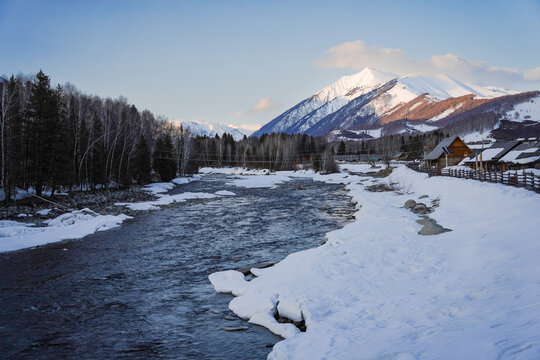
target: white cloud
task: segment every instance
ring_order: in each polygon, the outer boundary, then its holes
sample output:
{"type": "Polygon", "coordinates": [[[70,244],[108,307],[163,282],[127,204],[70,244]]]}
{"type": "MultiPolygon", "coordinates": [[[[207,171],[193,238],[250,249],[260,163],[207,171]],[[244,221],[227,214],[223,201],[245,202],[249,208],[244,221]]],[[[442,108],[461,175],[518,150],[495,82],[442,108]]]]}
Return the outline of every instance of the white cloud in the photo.
{"type": "Polygon", "coordinates": [[[227,126],[234,128],[238,128],[251,131],[255,131],[261,128],[263,126],[260,124],[253,123],[251,124],[243,124],[239,125],[235,124],[227,124],[227,126]]]}
{"type": "Polygon", "coordinates": [[[269,111],[278,108],[280,106],[269,97],[266,97],[259,100],[256,105],[252,107],[250,111],[253,112],[258,112],[269,111]]]}
{"type": "Polygon", "coordinates": [[[235,118],[239,118],[243,116],[245,113],[245,111],[243,110],[237,110],[239,111],[235,111],[233,114],[233,115],[235,118]]]}
{"type": "Polygon", "coordinates": [[[326,51],[330,56],[314,60],[314,64],[319,67],[326,67],[349,68],[360,70],[366,67],[372,67],[384,71],[391,72],[403,75],[408,74],[431,75],[439,73],[444,73],[459,80],[486,85],[495,85],[504,86],[525,81],[540,81],[540,67],[522,73],[515,69],[493,67],[481,61],[472,61],[454,54],[435,55],[426,60],[419,61],[409,58],[403,50],[399,49],[384,48],[376,46],[367,46],[363,40],[357,40],[343,43],[333,47],[326,51]]]}
{"type": "Polygon", "coordinates": [[[535,68],[527,70],[524,73],[524,77],[526,80],[533,81],[540,81],[540,66],[535,68]]]}
{"type": "Polygon", "coordinates": [[[247,110],[239,110],[233,113],[234,118],[239,118],[245,115],[250,113],[265,112],[273,110],[278,109],[280,108],[280,104],[276,103],[271,97],[264,97],[259,100],[253,107],[246,111],[247,110]]]}

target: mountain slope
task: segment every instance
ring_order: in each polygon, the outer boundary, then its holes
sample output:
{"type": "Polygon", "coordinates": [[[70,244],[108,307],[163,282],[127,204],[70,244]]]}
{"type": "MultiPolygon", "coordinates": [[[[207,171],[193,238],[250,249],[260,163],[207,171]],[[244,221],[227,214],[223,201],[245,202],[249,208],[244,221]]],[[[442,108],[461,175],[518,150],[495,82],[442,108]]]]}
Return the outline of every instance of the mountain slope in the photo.
{"type": "Polygon", "coordinates": [[[287,133],[306,132],[309,128],[328,115],[338,110],[352,100],[358,97],[368,93],[383,85],[398,75],[378,71],[373,69],[367,68],[356,74],[349,76],[344,76],[334,83],[304,100],[277,117],[257,131],[253,133],[253,136],[259,136],[266,133],[281,132],[287,133]]]}
{"type": "Polygon", "coordinates": [[[311,135],[324,135],[333,130],[368,129],[398,121],[416,121],[436,123],[447,118],[482,106],[495,98],[519,94],[514,91],[491,87],[484,87],[458,81],[442,74],[430,77],[413,75],[401,76],[367,68],[359,73],[344,77],[296,105],[271,121],[252,135],[259,136],[265,133],[281,132],[288,133],[305,133],[311,135]]]}

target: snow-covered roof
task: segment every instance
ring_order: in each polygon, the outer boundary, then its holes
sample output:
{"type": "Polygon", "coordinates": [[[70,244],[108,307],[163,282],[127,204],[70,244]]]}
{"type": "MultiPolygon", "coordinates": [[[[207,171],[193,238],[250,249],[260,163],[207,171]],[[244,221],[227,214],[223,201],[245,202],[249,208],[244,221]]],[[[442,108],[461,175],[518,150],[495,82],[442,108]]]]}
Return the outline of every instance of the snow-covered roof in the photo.
{"type": "Polygon", "coordinates": [[[514,148],[501,158],[500,158],[499,162],[506,162],[520,164],[526,164],[535,162],[540,160],[540,142],[536,141],[538,142],[524,143],[519,145],[514,148]]]}
{"type": "MultiPolygon", "coordinates": [[[[482,159],[483,162],[492,161],[497,161],[511,150],[516,147],[519,143],[519,141],[497,141],[488,148],[484,149],[481,153],[482,159]]],[[[475,160],[474,156],[469,158],[466,162],[474,162],[475,160]]]]}
{"type": "Polygon", "coordinates": [[[456,135],[453,136],[448,138],[443,139],[425,158],[425,160],[437,160],[444,152],[443,147],[448,147],[459,137],[456,135]]]}

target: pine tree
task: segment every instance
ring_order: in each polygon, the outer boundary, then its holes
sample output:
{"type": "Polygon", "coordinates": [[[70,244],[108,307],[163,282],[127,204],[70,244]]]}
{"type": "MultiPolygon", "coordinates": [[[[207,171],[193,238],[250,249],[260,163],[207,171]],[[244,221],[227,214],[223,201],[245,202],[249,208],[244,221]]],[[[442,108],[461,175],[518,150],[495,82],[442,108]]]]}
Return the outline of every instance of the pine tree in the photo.
{"type": "Polygon", "coordinates": [[[339,145],[338,152],[337,150],[337,155],[344,155],[346,152],[346,146],[344,142],[345,141],[341,141],[339,145]]]}
{"type": "Polygon", "coordinates": [[[176,175],[176,163],[173,156],[173,147],[171,138],[169,134],[162,134],[157,139],[153,156],[153,167],[156,172],[160,175],[161,180],[167,182],[172,180],[176,175]]]}
{"type": "Polygon", "coordinates": [[[57,89],[54,93],[54,104],[57,110],[57,115],[53,124],[51,125],[54,130],[54,135],[50,138],[54,140],[53,156],[53,162],[50,175],[52,183],[51,184],[52,192],[53,194],[57,185],[65,186],[71,189],[73,182],[73,169],[71,159],[71,153],[69,131],[68,116],[65,102],[62,96],[62,89],[59,85],[57,89]]]}
{"type": "Polygon", "coordinates": [[[40,70],[36,77],[31,89],[26,111],[26,115],[28,126],[29,158],[30,168],[30,181],[34,185],[37,196],[42,196],[43,186],[49,182],[54,162],[53,154],[57,119],[57,103],[53,92],[50,88],[50,79],[40,70]]]}
{"type": "Polygon", "coordinates": [[[151,154],[145,137],[141,135],[140,139],[137,145],[132,163],[132,168],[131,172],[135,180],[140,184],[148,184],[151,180],[151,154]]]}

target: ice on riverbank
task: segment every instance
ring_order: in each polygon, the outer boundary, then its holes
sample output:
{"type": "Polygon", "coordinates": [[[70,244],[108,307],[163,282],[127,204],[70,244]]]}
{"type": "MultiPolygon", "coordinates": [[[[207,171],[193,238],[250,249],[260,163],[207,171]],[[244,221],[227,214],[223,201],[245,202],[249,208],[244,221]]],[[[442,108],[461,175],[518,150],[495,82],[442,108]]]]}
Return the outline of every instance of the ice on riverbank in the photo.
{"type": "Polygon", "coordinates": [[[35,224],[31,224],[5,220],[0,221],[0,252],[12,251],[59,241],[67,239],[73,239],[80,238],[98,231],[107,230],[119,226],[122,222],[130,217],[124,214],[116,215],[99,215],[88,209],[82,209],[63,214],[53,219],[44,222],[49,226],[35,226],[35,224]]]}
{"type": "MultiPolygon", "coordinates": [[[[328,234],[328,242],[323,246],[292,254],[271,268],[253,270],[258,277],[250,281],[244,280],[240,273],[214,273],[209,278],[217,291],[230,292],[236,296],[229,305],[230,309],[247,320],[264,326],[285,339],[274,346],[269,359],[376,358],[537,358],[540,354],[540,307],[537,300],[540,296],[540,243],[537,238],[540,233],[540,196],[534,192],[502,185],[445,177],[428,177],[404,167],[398,167],[389,177],[377,179],[345,173],[313,177],[318,180],[344,184],[357,205],[356,220],[343,228],[328,234]],[[420,225],[415,222],[420,218],[403,207],[405,200],[425,194],[439,205],[430,216],[453,231],[434,236],[419,236],[420,225]],[[278,323],[274,317],[276,310],[282,316],[304,320],[308,330],[304,333],[290,329],[294,325],[278,323]],[[366,184],[390,184],[397,191],[371,192],[366,190],[366,184]]],[[[358,167],[351,172],[366,172],[358,167]]]]}
{"type": "Polygon", "coordinates": [[[199,174],[205,175],[212,174],[236,175],[269,175],[271,172],[267,169],[250,169],[238,167],[228,167],[216,168],[208,167],[204,167],[199,170],[199,174]]]}
{"type": "Polygon", "coordinates": [[[225,190],[221,190],[214,193],[217,195],[222,196],[233,196],[237,195],[233,192],[225,190]]]}
{"type": "Polygon", "coordinates": [[[295,178],[313,178],[314,172],[310,170],[284,171],[271,172],[266,169],[225,168],[201,168],[199,171],[200,174],[222,174],[234,176],[230,182],[226,185],[248,188],[275,188],[280,184],[293,180],[295,178]]]}
{"type": "Polygon", "coordinates": [[[142,190],[150,193],[156,196],[159,199],[150,201],[138,202],[120,202],[113,204],[116,206],[123,206],[135,211],[142,211],[155,210],[162,206],[169,205],[176,202],[183,202],[192,199],[202,199],[215,198],[217,195],[200,192],[188,192],[180,194],[170,195],[165,193],[171,190],[177,185],[186,184],[200,179],[200,175],[195,175],[190,177],[183,177],[175,178],[170,182],[152,183],[145,186],[142,190]]]}
{"type": "Polygon", "coordinates": [[[162,206],[168,205],[179,202],[184,202],[188,200],[197,199],[208,199],[217,197],[217,195],[208,193],[200,192],[186,192],[184,193],[172,195],[156,193],[156,196],[159,196],[157,200],[148,201],[144,202],[128,203],[115,203],[116,206],[124,206],[132,210],[139,211],[155,210],[162,206]]]}

